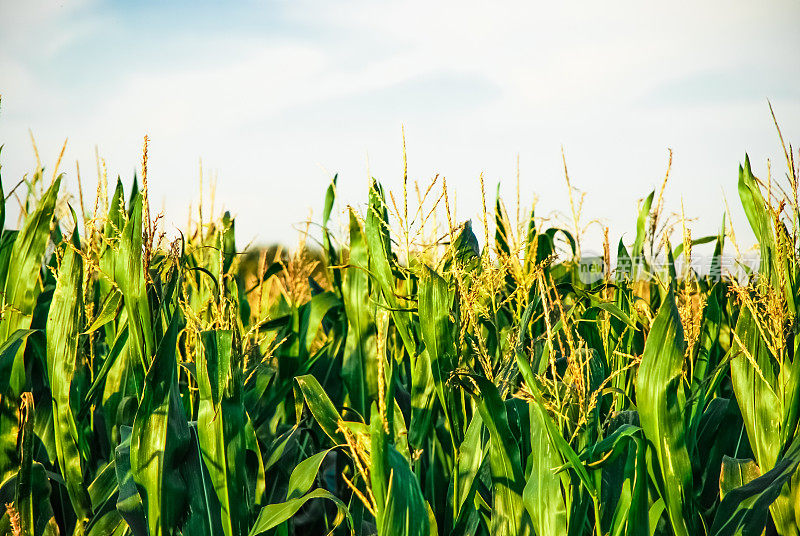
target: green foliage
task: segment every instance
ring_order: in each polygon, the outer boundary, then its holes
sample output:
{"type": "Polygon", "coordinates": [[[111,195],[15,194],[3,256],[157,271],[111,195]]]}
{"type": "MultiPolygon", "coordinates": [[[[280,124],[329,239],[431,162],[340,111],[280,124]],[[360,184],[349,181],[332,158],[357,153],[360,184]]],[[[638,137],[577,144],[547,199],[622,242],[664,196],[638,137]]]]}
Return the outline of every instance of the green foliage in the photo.
{"type": "MultiPolygon", "coordinates": [[[[22,229],[0,232],[0,284],[4,288],[0,331],[0,502],[7,506],[0,519],[0,534],[114,536],[348,534],[387,536],[565,535],[668,536],[800,533],[800,361],[798,357],[798,206],[791,194],[776,205],[745,160],[738,179],[741,202],[761,248],[760,270],[742,275],[722,274],[727,222],[718,235],[692,239],[688,232],[674,249],[661,216],[662,195],[652,191],[638,207],[633,243],[618,243],[615,270],[609,253],[595,262],[603,272],[590,280],[583,277],[578,236],[535,218],[512,222],[499,195],[480,235],[494,240],[482,248],[470,222],[452,222],[446,193],[421,197],[416,216],[371,180],[366,212],[345,211],[347,237],[338,237],[330,225],[337,215],[335,177],[324,196],[320,253],[302,247],[292,253],[238,251],[230,213],[191,225],[173,243],[159,239],[148,216],[146,188],[127,193],[119,180],[108,203],[103,192],[79,237],[77,218],[61,218],[60,178],[42,193],[40,169],[30,183],[22,229]],[[713,246],[710,276],[677,268],[696,248],[713,246]]],[[[788,192],[797,192],[797,170],[790,169],[788,192]]]]}

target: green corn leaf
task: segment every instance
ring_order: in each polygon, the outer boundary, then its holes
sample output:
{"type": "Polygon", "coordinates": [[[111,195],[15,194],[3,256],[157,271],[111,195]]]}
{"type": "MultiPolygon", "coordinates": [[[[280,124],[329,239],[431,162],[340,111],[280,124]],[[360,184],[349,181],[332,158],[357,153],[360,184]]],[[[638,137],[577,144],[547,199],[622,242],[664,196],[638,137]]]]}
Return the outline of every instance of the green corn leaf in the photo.
{"type": "Polygon", "coordinates": [[[613,302],[603,300],[592,294],[570,284],[571,288],[575,293],[589,301],[591,307],[600,309],[607,312],[627,325],[635,329],[636,325],[633,318],[632,320],[629,315],[622,311],[618,305],[613,302]]]}
{"type": "Polygon", "coordinates": [[[327,257],[328,266],[331,273],[333,286],[340,295],[342,292],[342,270],[338,267],[339,263],[339,256],[335,246],[332,241],[329,226],[330,217],[332,212],[336,194],[336,186],[338,175],[334,175],[330,185],[327,188],[323,212],[322,225],[323,234],[322,239],[322,245],[327,257]]]}
{"type": "MultiPolygon", "coordinates": [[[[784,487],[797,472],[800,461],[800,434],[793,441],[786,452],[770,471],[744,484],[727,492],[718,508],[710,532],[710,536],[757,535],[762,534],[766,526],[770,507],[780,496],[784,487]]],[[[792,525],[793,521],[773,518],[780,535],[793,535],[798,533],[797,525],[792,525]]],[[[743,475],[742,481],[753,475],[750,468],[750,475],[743,475]]]]}
{"type": "Polygon", "coordinates": [[[565,473],[557,474],[556,469],[564,463],[556,446],[551,443],[548,434],[545,419],[550,417],[543,414],[544,410],[537,403],[531,403],[530,407],[531,459],[531,470],[523,491],[523,502],[532,522],[533,529],[537,536],[556,536],[568,533],[568,521],[567,517],[569,497],[564,492],[570,487],[564,483],[565,473]]]}
{"type": "MultiPolygon", "coordinates": [[[[265,476],[266,470],[262,453],[253,423],[249,416],[250,415],[246,415],[247,419],[244,432],[247,452],[250,458],[255,457],[256,465],[255,475],[250,474],[248,479],[250,486],[250,496],[252,497],[254,506],[262,506],[266,488],[266,480],[265,476]]],[[[253,473],[253,469],[249,467],[248,473],[253,473]]]]}
{"type": "Polygon", "coordinates": [[[488,446],[484,438],[484,428],[480,413],[475,411],[458,451],[457,465],[453,473],[453,499],[454,503],[453,508],[453,534],[473,534],[480,521],[480,513],[476,504],[476,496],[480,500],[480,489],[485,484],[482,476],[488,473],[488,462],[486,458],[488,446]]]}
{"type": "Polygon", "coordinates": [[[178,333],[182,328],[182,320],[177,312],[172,318],[148,371],[132,430],[130,456],[131,470],[144,506],[150,536],[160,536],[170,534],[175,530],[186,506],[185,483],[179,472],[180,464],[187,454],[190,436],[188,426],[179,397],[177,382],[176,346],[178,333]]]}
{"type": "Polygon", "coordinates": [[[383,529],[380,536],[427,536],[431,534],[431,525],[428,513],[428,506],[423,495],[419,482],[411,469],[407,460],[392,445],[387,445],[386,457],[387,471],[385,475],[387,482],[387,493],[385,505],[382,511],[382,521],[379,525],[383,529]]]}
{"type": "Polygon", "coordinates": [[[650,532],[648,510],[648,492],[649,480],[646,459],[647,447],[646,442],[643,437],[635,437],[636,454],[635,465],[631,496],[631,503],[626,526],[627,534],[631,536],[647,536],[650,532]]]}
{"type": "MultiPolygon", "coordinates": [[[[718,235],[709,235],[707,236],[691,240],[691,245],[693,246],[702,245],[708,243],[713,242],[718,240],[718,235]]],[[[683,253],[684,247],[684,243],[681,243],[673,250],[672,255],[673,259],[678,259],[683,253]]]]}
{"type": "Polygon", "coordinates": [[[480,263],[480,248],[477,238],[472,230],[471,220],[467,220],[463,225],[461,229],[454,239],[450,249],[449,247],[443,262],[443,266],[445,271],[449,270],[454,264],[462,268],[469,274],[478,268],[480,263]]]}
{"type": "Polygon", "coordinates": [[[110,241],[102,244],[107,248],[112,244],[120,237],[125,225],[125,215],[126,213],[124,195],[124,186],[118,177],[115,187],[115,191],[109,204],[107,218],[103,227],[104,236],[110,241]]]}
{"type": "Polygon", "coordinates": [[[98,471],[96,476],[87,489],[91,503],[92,511],[96,512],[106,503],[111,499],[118,490],[118,486],[116,478],[116,471],[114,459],[113,458],[108,462],[98,471]]]}
{"type": "Polygon", "coordinates": [[[770,282],[774,282],[775,243],[772,228],[772,221],[766,209],[766,203],[756,179],[752,173],[749,156],[745,155],[745,161],[743,166],[739,165],[739,173],[738,190],[742,206],[752,229],[759,243],[761,252],[761,272],[770,277],[770,282]]]}
{"type": "Polygon", "coordinates": [[[726,214],[723,213],[722,223],[717,237],[709,273],[710,277],[714,280],[723,276],[722,269],[722,257],[724,246],[727,227],[726,226],[726,214]]]}
{"type": "MultiPolygon", "coordinates": [[[[735,330],[737,335],[731,348],[733,357],[730,362],[731,381],[744,422],[744,425],[756,462],[762,471],[768,470],[776,465],[783,442],[781,426],[786,413],[791,407],[784,404],[775,389],[780,387],[779,377],[774,368],[776,362],[765,342],[757,321],[753,316],[749,308],[745,308],[740,314],[735,330]]],[[[780,534],[790,534],[796,524],[793,513],[794,509],[791,496],[791,491],[787,485],[771,506],[773,518],[780,534]]]]}
{"type": "Polygon", "coordinates": [[[248,496],[248,487],[241,484],[247,481],[246,464],[246,416],[241,393],[242,372],[234,362],[233,347],[233,331],[205,331],[201,335],[203,350],[198,357],[197,372],[200,395],[197,429],[203,459],[207,468],[222,511],[222,526],[226,536],[239,536],[247,533],[249,510],[254,498],[248,496]]]}
{"type": "MultiPolygon", "coordinates": [[[[573,469],[583,485],[591,496],[596,497],[597,493],[593,480],[589,476],[586,468],[575,451],[563,437],[550,416],[545,412],[540,415],[544,423],[550,440],[555,446],[566,463],[564,467],[573,469]]],[[[534,398],[534,402],[544,410],[546,407],[530,364],[523,353],[517,351],[516,360],[520,373],[534,398]]]]}
{"type": "Polygon", "coordinates": [[[352,530],[353,525],[351,516],[344,503],[335,496],[326,490],[320,489],[316,489],[299,498],[289,500],[285,502],[266,506],[262,508],[255,523],[249,532],[249,536],[258,536],[286,521],[296,514],[303,505],[310,500],[319,498],[330,500],[337,506],[338,514],[333,523],[334,528],[339,525],[346,517],[351,527],[351,534],[355,533],[352,530]]]}
{"type": "Polygon", "coordinates": [[[632,280],[634,275],[632,264],[632,260],[628,252],[623,243],[621,238],[618,245],[617,262],[617,266],[615,272],[615,276],[617,284],[623,283],[626,279],[632,280]]]}
{"type": "Polygon", "coordinates": [[[538,240],[535,216],[535,203],[534,203],[528,218],[528,224],[526,232],[524,250],[524,271],[526,274],[530,273],[535,263],[537,240],[538,240]]]}
{"type": "Polygon", "coordinates": [[[282,457],[286,451],[288,445],[296,440],[299,431],[298,424],[291,428],[291,429],[275,439],[267,451],[269,455],[264,465],[265,470],[267,471],[275,465],[282,457]]]}
{"type": "Polygon", "coordinates": [[[185,480],[189,506],[189,516],[182,527],[182,533],[189,535],[216,536],[224,533],[222,522],[222,510],[220,506],[208,467],[204,462],[196,422],[191,422],[189,426],[191,435],[189,452],[181,467],[181,474],[185,480]]]}
{"type": "Polygon", "coordinates": [[[480,412],[475,412],[471,420],[459,449],[457,464],[457,469],[454,473],[455,487],[454,499],[455,503],[454,514],[458,516],[467,503],[470,495],[474,493],[474,482],[484,459],[484,447],[482,439],[483,423],[480,412]]]}
{"type": "Polygon", "coordinates": [[[4,387],[0,392],[0,484],[7,480],[10,476],[18,471],[20,462],[17,447],[17,438],[19,434],[19,409],[20,399],[8,394],[8,381],[11,376],[11,368],[17,355],[17,352],[26,338],[36,331],[32,330],[16,330],[0,349],[0,386],[4,387]]]}
{"type": "Polygon", "coordinates": [[[0,346],[0,393],[4,393],[8,390],[11,376],[11,372],[15,358],[24,342],[32,334],[38,330],[26,329],[20,329],[11,334],[0,346]]]}
{"type": "Polygon", "coordinates": [[[371,417],[369,426],[370,438],[370,485],[374,499],[378,534],[384,536],[384,510],[386,505],[388,490],[387,474],[389,470],[387,458],[389,448],[383,421],[376,402],[372,402],[370,413],[371,417]]]}
{"type": "Polygon", "coordinates": [[[408,441],[408,431],[402,411],[396,399],[394,399],[394,409],[391,414],[393,421],[391,428],[393,435],[393,444],[397,451],[406,459],[409,465],[413,463],[408,441]]]}
{"type": "Polygon", "coordinates": [[[742,415],[748,438],[758,466],[767,470],[775,465],[781,445],[778,427],[782,420],[781,415],[782,409],[780,400],[773,387],[777,382],[771,354],[761,335],[758,322],[746,307],[740,314],[735,330],[736,334],[732,347],[732,358],[730,362],[732,384],[742,415]]]}
{"type": "Polygon", "coordinates": [[[498,181],[495,208],[495,243],[496,251],[501,255],[510,255],[509,239],[510,237],[509,229],[510,223],[501,199],[500,192],[500,184],[498,181]]]}
{"type": "MultiPolygon", "coordinates": [[[[123,325],[122,329],[116,339],[111,353],[106,357],[113,360],[105,374],[104,383],[100,399],[103,413],[109,416],[109,420],[113,423],[112,434],[114,438],[119,438],[119,425],[132,426],[135,414],[143,387],[145,375],[140,362],[135,361],[127,339],[124,343],[121,338],[128,337],[127,325],[123,325]]],[[[100,372],[104,373],[102,367],[100,372]]]]}
{"type": "MultiPolygon", "coordinates": [[[[421,333],[430,361],[430,365],[435,388],[441,404],[443,408],[448,408],[450,404],[445,392],[445,385],[454,368],[456,356],[455,344],[453,338],[456,328],[450,320],[450,314],[453,297],[446,281],[438,274],[428,266],[424,266],[419,289],[419,310],[421,333]]],[[[446,413],[450,421],[450,413],[449,409],[446,413]]]]}
{"type": "Polygon", "coordinates": [[[350,402],[355,410],[364,416],[369,407],[369,403],[376,398],[377,372],[377,359],[375,317],[375,304],[369,299],[369,255],[361,226],[353,211],[350,209],[350,244],[349,265],[346,269],[343,285],[343,303],[348,323],[344,354],[341,370],[341,375],[349,394],[350,402]]]}
{"type": "Polygon", "coordinates": [[[108,296],[106,298],[100,312],[95,318],[91,325],[84,333],[91,334],[108,323],[116,319],[120,303],[121,303],[122,295],[117,289],[112,289],[108,296]]]}
{"type": "Polygon", "coordinates": [[[11,260],[11,255],[17,236],[19,235],[19,231],[13,230],[3,230],[0,236],[0,287],[5,288],[11,260]]]}
{"type": "MultiPolygon", "coordinates": [[[[124,351],[126,347],[128,339],[128,328],[126,324],[119,333],[110,351],[106,357],[100,370],[95,377],[79,411],[78,418],[82,419],[100,394],[106,385],[106,379],[119,357],[124,351]]],[[[122,391],[122,385],[112,389],[116,392],[122,391]]]]}
{"type": "Polygon", "coordinates": [[[297,387],[295,391],[295,404],[298,422],[302,416],[303,399],[317,422],[325,433],[337,444],[344,444],[344,437],[339,429],[341,419],[337,410],[315,377],[306,375],[294,378],[297,387]]]}
{"type": "Polygon", "coordinates": [[[762,194],[758,181],[752,172],[749,158],[746,154],[744,165],[739,167],[739,176],[738,189],[741,201],[751,227],[759,242],[760,256],[760,265],[759,272],[766,277],[775,290],[784,294],[790,314],[797,315],[796,304],[798,292],[795,270],[792,266],[793,255],[785,253],[795,247],[788,238],[788,232],[782,222],[775,224],[772,212],[762,194]]]}
{"type": "MultiPolygon", "coordinates": [[[[2,178],[0,173],[0,235],[3,232],[5,225],[6,208],[5,203],[5,196],[2,184],[2,178]]],[[[0,145],[0,154],[2,151],[2,145],[0,145]]],[[[0,168],[1,171],[1,165],[0,168]]]]}
{"type": "Polygon", "coordinates": [[[431,530],[427,507],[419,482],[411,469],[408,460],[390,443],[377,404],[373,403],[371,409],[371,419],[369,430],[371,438],[370,459],[370,483],[376,506],[377,527],[379,536],[428,536],[431,530]]]}
{"type": "Polygon", "coordinates": [[[655,192],[653,190],[644,201],[639,211],[636,228],[636,237],[631,250],[631,257],[634,259],[639,259],[643,257],[644,253],[644,243],[646,236],[646,229],[647,223],[655,192]]]}
{"type": "Polygon", "coordinates": [[[390,263],[392,256],[388,217],[382,189],[378,183],[373,180],[369,192],[369,206],[366,221],[365,234],[369,252],[370,264],[370,273],[374,277],[391,312],[392,317],[408,354],[414,358],[417,354],[416,342],[412,329],[412,321],[410,313],[400,309],[400,304],[398,300],[395,279],[390,263]]]}
{"type": "Polygon", "coordinates": [[[431,361],[427,349],[423,349],[416,361],[412,374],[412,381],[410,397],[411,407],[411,418],[408,433],[409,443],[415,448],[421,448],[428,439],[433,419],[433,409],[437,396],[431,368],[431,361]]]}
{"type": "Polygon", "coordinates": [[[640,419],[644,433],[653,450],[654,456],[661,473],[659,492],[663,498],[673,531],[679,536],[689,536],[695,533],[695,516],[692,493],[692,469],[685,442],[684,417],[683,413],[684,401],[683,388],[681,384],[685,344],[683,330],[673,294],[670,292],[656,316],[646,343],[637,378],[636,391],[640,419]]]}
{"type": "Polygon", "coordinates": [[[287,492],[287,501],[299,498],[306,494],[310,490],[313,485],[322,463],[327,455],[333,449],[327,449],[316,454],[302,461],[295,467],[290,476],[287,492]]]}
{"type": "Polygon", "coordinates": [[[226,211],[223,215],[222,220],[222,233],[221,240],[223,261],[222,268],[222,273],[227,275],[237,254],[235,240],[235,221],[231,216],[230,212],[226,211]]]}
{"type": "Polygon", "coordinates": [[[761,472],[757,464],[751,459],[738,459],[724,456],[722,460],[722,467],[719,481],[720,495],[720,499],[724,500],[725,496],[731,491],[747,484],[753,480],[761,476],[761,472]]]}
{"type": "Polygon", "coordinates": [[[115,450],[115,471],[119,490],[116,509],[125,521],[134,536],[149,536],[143,503],[132,474],[131,465],[131,428],[123,425],[120,429],[122,440],[120,444],[115,450]]]}
{"type": "MultiPolygon", "coordinates": [[[[61,180],[59,176],[48,189],[33,212],[26,218],[24,226],[15,240],[11,251],[3,298],[6,312],[0,322],[0,341],[5,341],[18,329],[26,330],[31,327],[31,321],[37,298],[41,290],[39,275],[50,235],[50,229],[61,180]]],[[[11,392],[18,398],[26,385],[25,368],[23,359],[25,343],[23,342],[15,357],[9,381],[11,392]]]]}
{"type": "Polygon", "coordinates": [[[121,237],[119,250],[114,253],[120,257],[114,266],[114,279],[123,294],[125,307],[129,321],[130,338],[129,347],[135,361],[139,362],[144,369],[148,369],[155,346],[150,307],[146,291],[144,267],[142,253],[143,249],[142,236],[142,197],[138,194],[133,200],[130,216],[126,224],[121,237]]]}
{"type": "Polygon", "coordinates": [[[301,324],[305,326],[305,330],[301,332],[300,340],[300,344],[306,353],[310,353],[312,344],[318,334],[323,319],[329,311],[336,307],[341,306],[341,302],[338,296],[332,292],[324,292],[314,296],[306,306],[301,324]]]}
{"type": "Polygon", "coordinates": [[[78,342],[82,318],[83,302],[83,264],[81,256],[71,245],[67,243],[59,272],[57,285],[53,295],[47,322],[47,365],[52,399],[56,449],[60,470],[65,480],[69,497],[75,512],[81,522],[87,521],[91,514],[91,504],[88,493],[84,485],[83,471],[78,443],[78,431],[70,403],[70,390],[78,363],[78,342]]]}
{"type": "Polygon", "coordinates": [[[91,524],[87,526],[86,532],[86,536],[122,536],[127,532],[128,528],[124,520],[117,511],[112,510],[105,513],[92,520],[91,524]]]}
{"type": "Polygon", "coordinates": [[[492,491],[492,512],[489,531],[494,535],[520,535],[532,533],[531,521],[526,512],[522,496],[525,484],[518,446],[510,430],[505,406],[496,387],[484,377],[472,376],[479,389],[477,402],[482,419],[489,432],[489,460],[491,469],[492,491]]]}

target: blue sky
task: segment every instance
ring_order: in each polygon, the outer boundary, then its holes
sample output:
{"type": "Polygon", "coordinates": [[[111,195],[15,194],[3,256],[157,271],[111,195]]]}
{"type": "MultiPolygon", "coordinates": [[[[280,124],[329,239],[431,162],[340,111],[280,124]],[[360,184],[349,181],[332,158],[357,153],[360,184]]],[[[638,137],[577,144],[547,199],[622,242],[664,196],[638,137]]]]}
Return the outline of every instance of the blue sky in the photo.
{"type": "MultiPolygon", "coordinates": [[[[770,98],[788,141],[800,139],[800,2],[614,2],[598,3],[369,1],[121,2],[68,0],[0,3],[0,135],[3,181],[8,187],[35,165],[27,131],[34,131],[45,164],[52,167],[64,138],[70,138],[63,168],[70,188],[76,190],[74,161],[80,160],[85,181],[93,183],[96,144],[111,173],[129,180],[140,158],[142,136],[149,133],[152,204],[165,209],[167,226],[185,223],[189,205],[198,203],[198,159],[202,157],[207,174],[218,174],[216,203],[235,212],[240,240],[295,242],[293,225],[320,211],[325,188],[333,173],[339,172],[340,211],[366,200],[367,171],[395,190],[402,179],[401,124],[406,130],[410,177],[424,183],[439,172],[457,193],[459,219],[476,218],[480,205],[479,175],[483,172],[492,192],[498,180],[510,206],[515,196],[516,154],[520,156],[521,192],[525,206],[538,196],[537,215],[569,210],[560,154],[564,145],[572,184],[587,193],[583,220],[601,219],[615,242],[623,232],[631,242],[637,201],[662,182],[670,147],[675,152],[666,209],[679,212],[681,195],[696,236],[717,230],[724,208],[720,191],[726,191],[739,236],[748,235],[736,192],[736,169],[747,150],[758,174],[765,175],[767,157],[782,174],[785,167],[766,101],[770,98]]],[[[587,235],[585,249],[599,248],[597,226],[587,235]]]]}

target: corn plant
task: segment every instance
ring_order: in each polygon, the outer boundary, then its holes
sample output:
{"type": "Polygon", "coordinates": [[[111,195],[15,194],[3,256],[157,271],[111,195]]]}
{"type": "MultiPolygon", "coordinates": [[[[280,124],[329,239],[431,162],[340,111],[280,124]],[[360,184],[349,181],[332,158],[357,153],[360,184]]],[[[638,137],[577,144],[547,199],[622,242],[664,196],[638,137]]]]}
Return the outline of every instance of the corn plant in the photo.
{"type": "Polygon", "coordinates": [[[365,210],[344,210],[344,237],[336,233],[336,176],[325,193],[318,249],[303,241],[294,251],[238,249],[231,214],[200,216],[169,241],[150,212],[145,161],[128,192],[118,179],[108,199],[103,174],[94,210],[73,209],[56,173],[48,186],[42,167],[19,185],[27,190],[19,230],[6,229],[6,197],[0,207],[0,285],[3,289],[0,336],[0,534],[33,536],[63,534],[152,536],[190,534],[241,536],[304,534],[411,535],[669,535],[798,534],[800,530],[800,371],[798,361],[798,170],[788,149],[786,179],[757,179],[746,157],[739,173],[739,197],[759,245],[758,270],[724,273],[725,252],[735,240],[724,217],[719,234],[693,239],[683,220],[666,217],[662,188],[647,195],[637,209],[634,241],[616,246],[616,266],[606,238],[602,258],[581,258],[580,206],[569,183],[572,223],[549,225],[533,211],[513,220],[498,194],[489,213],[483,181],[481,221],[455,221],[446,184],[435,179],[409,208],[407,175],[399,199],[371,180],[365,210]],[[691,270],[692,255],[706,244],[714,246],[708,275],[691,270]],[[681,243],[673,248],[669,240],[680,226],[681,243]]]}

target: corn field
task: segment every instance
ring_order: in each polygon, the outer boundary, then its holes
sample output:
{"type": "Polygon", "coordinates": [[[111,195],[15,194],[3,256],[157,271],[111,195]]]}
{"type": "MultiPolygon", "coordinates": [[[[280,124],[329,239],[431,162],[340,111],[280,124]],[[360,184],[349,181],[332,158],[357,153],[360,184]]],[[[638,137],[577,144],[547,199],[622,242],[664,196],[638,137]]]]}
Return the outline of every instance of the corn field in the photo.
{"type": "Polygon", "coordinates": [[[800,535],[800,365],[797,309],[800,305],[798,166],[789,147],[785,174],[758,179],[746,157],[737,174],[739,199],[758,243],[759,266],[727,272],[722,259],[739,247],[725,216],[718,235],[693,238],[684,218],[667,217],[661,185],[640,202],[632,243],[619,242],[613,257],[607,237],[592,280],[584,278],[578,203],[569,196],[574,225],[551,226],[532,211],[512,219],[499,195],[488,207],[482,181],[483,216],[478,223],[455,221],[445,181],[435,180],[410,200],[413,185],[404,176],[402,193],[386,195],[378,181],[371,181],[366,209],[335,211],[336,178],[324,198],[318,254],[302,245],[289,254],[238,251],[231,215],[191,222],[172,242],[164,236],[148,202],[146,169],[127,191],[118,179],[109,199],[102,176],[93,207],[73,209],[57,175],[39,167],[19,184],[20,230],[7,229],[6,208],[13,197],[0,194],[0,285],[3,289],[0,328],[0,535],[239,536],[310,534],[501,536],[800,535]],[[704,244],[713,249],[708,275],[691,268],[691,259],[704,244]]]}

